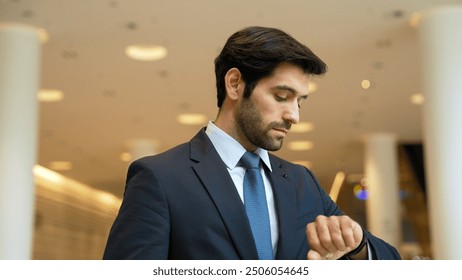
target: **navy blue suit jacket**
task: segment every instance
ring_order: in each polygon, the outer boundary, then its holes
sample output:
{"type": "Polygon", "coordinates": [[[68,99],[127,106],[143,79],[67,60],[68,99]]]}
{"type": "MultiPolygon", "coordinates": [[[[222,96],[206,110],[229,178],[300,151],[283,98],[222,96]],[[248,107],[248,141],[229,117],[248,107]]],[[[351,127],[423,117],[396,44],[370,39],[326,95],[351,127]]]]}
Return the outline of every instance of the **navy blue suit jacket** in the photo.
{"type": "MultiPolygon", "coordinates": [[[[189,143],[185,143],[159,155],[146,157],[133,162],[129,167],[123,201],[118,215],[110,232],[103,259],[200,259],[258,259],[257,253],[243,204],[225,165],[203,129],[189,143]]],[[[273,171],[268,173],[272,184],[279,226],[279,236],[276,259],[305,259],[309,249],[304,228],[319,215],[342,215],[342,212],[319,185],[312,173],[303,166],[293,164],[270,154],[270,159],[273,171]]],[[[383,241],[367,233],[374,259],[396,259],[400,256],[395,249],[383,241]]]]}

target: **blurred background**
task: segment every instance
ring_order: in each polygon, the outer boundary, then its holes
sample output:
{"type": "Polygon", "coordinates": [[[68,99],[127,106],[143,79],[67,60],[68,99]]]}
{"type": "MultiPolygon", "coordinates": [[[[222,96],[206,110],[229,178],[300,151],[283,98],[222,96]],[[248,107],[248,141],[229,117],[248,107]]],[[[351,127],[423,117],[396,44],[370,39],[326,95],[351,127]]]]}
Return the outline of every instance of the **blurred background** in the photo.
{"type": "MultiPolygon", "coordinates": [[[[221,1],[195,0],[106,0],[84,1],[62,0],[0,0],[0,23],[7,29],[16,26],[31,26],[37,29],[41,42],[37,96],[38,100],[34,205],[32,259],[100,259],[109,230],[123,195],[128,164],[140,156],[159,153],[190,139],[217,114],[214,70],[213,61],[230,35],[243,27],[254,25],[272,26],[284,30],[309,47],[328,64],[329,70],[326,75],[314,79],[310,87],[311,95],[300,111],[300,122],[287,137],[284,146],[276,155],[311,168],[327,192],[331,194],[343,210],[374,232],[369,215],[398,216],[380,222],[396,225],[391,228],[397,241],[393,242],[405,259],[433,258],[429,226],[427,190],[424,163],[422,108],[426,101],[423,86],[421,50],[418,35],[419,12],[443,5],[462,5],[462,0],[348,0],[286,0],[221,1]],[[392,146],[392,162],[396,163],[395,187],[391,189],[397,204],[384,205],[380,211],[367,207],[370,180],[366,177],[368,144],[371,139],[383,139],[392,146]]],[[[6,35],[0,43],[6,44],[6,35]]]]}

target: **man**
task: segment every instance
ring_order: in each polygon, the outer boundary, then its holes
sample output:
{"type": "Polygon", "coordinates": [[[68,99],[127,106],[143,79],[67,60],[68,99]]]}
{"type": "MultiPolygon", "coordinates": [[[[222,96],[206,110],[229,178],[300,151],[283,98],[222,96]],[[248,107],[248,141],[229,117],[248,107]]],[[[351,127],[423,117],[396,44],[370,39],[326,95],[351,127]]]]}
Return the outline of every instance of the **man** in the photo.
{"type": "Polygon", "coordinates": [[[280,149],[291,126],[299,121],[299,108],[308,95],[308,84],[311,76],[326,73],[326,64],[306,47],[284,32],[274,28],[250,27],[239,31],[232,35],[215,61],[218,113],[216,119],[203,129],[190,141],[158,155],[143,158],[132,163],[128,171],[126,188],[122,205],[110,233],[104,255],[106,259],[400,259],[399,254],[393,247],[362,229],[360,225],[345,215],[321,188],[311,171],[302,166],[293,164],[268,153],[280,149]],[[247,166],[246,158],[257,159],[254,167],[247,166]]]}

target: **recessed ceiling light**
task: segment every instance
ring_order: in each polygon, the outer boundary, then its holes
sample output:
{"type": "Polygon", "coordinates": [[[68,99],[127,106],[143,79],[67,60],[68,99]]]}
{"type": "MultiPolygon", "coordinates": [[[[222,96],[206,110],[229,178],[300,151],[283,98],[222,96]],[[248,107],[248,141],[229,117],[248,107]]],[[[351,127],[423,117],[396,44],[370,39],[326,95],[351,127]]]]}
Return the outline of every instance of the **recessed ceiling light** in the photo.
{"type": "Polygon", "coordinates": [[[371,85],[371,82],[368,80],[363,80],[361,83],[361,87],[364,89],[369,89],[371,85]]]}
{"type": "Polygon", "coordinates": [[[129,149],[127,154],[121,154],[121,159],[125,161],[132,161],[140,158],[145,156],[154,155],[158,153],[158,148],[161,143],[157,140],[150,138],[143,138],[134,138],[126,140],[125,143],[126,147],[129,149]]]}
{"type": "Polygon", "coordinates": [[[45,29],[41,28],[38,29],[38,33],[41,43],[43,44],[47,42],[48,42],[49,38],[49,34],[48,33],[45,29]]]}
{"type": "Polygon", "coordinates": [[[416,105],[421,105],[425,102],[425,98],[424,98],[423,94],[417,93],[418,94],[413,94],[410,98],[411,103],[415,104],[416,105]]]}
{"type": "Polygon", "coordinates": [[[314,124],[309,122],[300,122],[296,124],[294,124],[292,125],[290,131],[296,133],[304,133],[309,132],[314,130],[314,124]]]}
{"type": "Polygon", "coordinates": [[[189,125],[202,125],[206,123],[207,122],[207,118],[205,115],[201,114],[197,114],[187,113],[189,114],[184,113],[186,114],[181,114],[177,116],[177,120],[180,124],[189,125]]]}
{"type": "Polygon", "coordinates": [[[62,100],[64,97],[64,95],[62,91],[54,89],[40,89],[38,93],[38,100],[42,102],[56,102],[62,100]]]}
{"type": "Polygon", "coordinates": [[[418,12],[416,12],[412,14],[408,22],[411,27],[416,28],[417,28],[420,22],[421,18],[421,14],[418,12]]]}
{"type": "Polygon", "coordinates": [[[308,87],[308,89],[309,93],[313,93],[317,91],[318,87],[317,83],[310,81],[308,87]]]}
{"type": "Polygon", "coordinates": [[[167,55],[167,50],[165,47],[158,45],[131,45],[127,47],[126,47],[125,51],[126,55],[133,59],[137,60],[146,61],[153,61],[162,59],[166,57],[167,55]]]}
{"type": "Polygon", "coordinates": [[[132,160],[132,156],[129,152],[125,152],[120,155],[120,160],[123,162],[130,162],[132,160]]]}
{"type": "Polygon", "coordinates": [[[294,151],[304,151],[313,149],[314,145],[314,143],[310,141],[292,141],[288,143],[288,149],[294,151]]]}
{"type": "Polygon", "coordinates": [[[72,169],[73,168],[73,164],[71,162],[67,161],[51,161],[49,165],[50,169],[58,171],[67,171],[72,169]]]}

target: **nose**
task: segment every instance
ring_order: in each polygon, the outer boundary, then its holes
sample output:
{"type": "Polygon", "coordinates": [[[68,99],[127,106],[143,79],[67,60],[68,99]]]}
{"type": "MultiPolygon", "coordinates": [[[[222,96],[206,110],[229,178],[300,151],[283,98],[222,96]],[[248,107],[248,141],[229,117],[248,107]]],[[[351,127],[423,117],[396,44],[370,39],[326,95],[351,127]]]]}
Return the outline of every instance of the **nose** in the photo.
{"type": "Polygon", "coordinates": [[[285,111],[284,112],[283,117],[284,121],[287,121],[291,123],[291,124],[295,124],[299,122],[299,106],[298,102],[291,102],[287,107],[285,111]]]}

